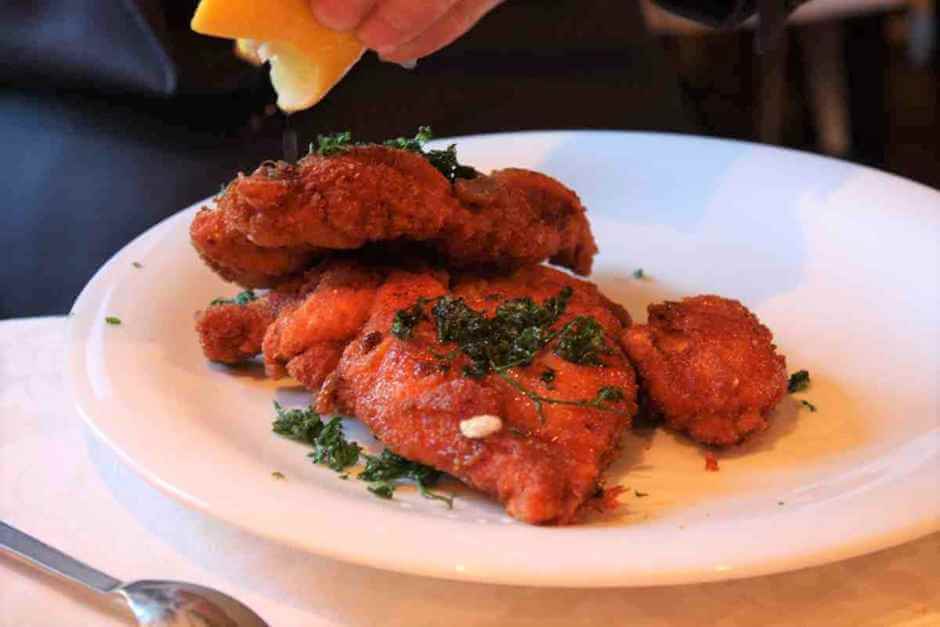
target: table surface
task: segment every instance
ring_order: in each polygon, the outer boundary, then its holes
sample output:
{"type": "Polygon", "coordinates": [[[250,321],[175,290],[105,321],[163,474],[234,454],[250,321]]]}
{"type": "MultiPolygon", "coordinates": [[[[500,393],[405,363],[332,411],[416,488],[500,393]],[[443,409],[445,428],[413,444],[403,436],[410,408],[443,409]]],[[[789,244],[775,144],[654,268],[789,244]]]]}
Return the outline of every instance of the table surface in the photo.
{"type": "MultiPolygon", "coordinates": [[[[120,579],[161,578],[185,580],[214,587],[240,598],[274,626],[395,625],[551,625],[733,626],[827,625],[928,627],[940,624],[940,534],[866,556],[811,569],[738,581],[660,588],[589,590],[556,590],[448,582],[369,569],[292,551],[185,508],[148,485],[96,440],[77,415],[66,390],[63,372],[67,318],[43,318],[0,321],[0,519],[9,523],[120,579]]],[[[129,612],[117,605],[0,554],[0,626],[37,627],[72,625],[133,625],[129,612]]]]}

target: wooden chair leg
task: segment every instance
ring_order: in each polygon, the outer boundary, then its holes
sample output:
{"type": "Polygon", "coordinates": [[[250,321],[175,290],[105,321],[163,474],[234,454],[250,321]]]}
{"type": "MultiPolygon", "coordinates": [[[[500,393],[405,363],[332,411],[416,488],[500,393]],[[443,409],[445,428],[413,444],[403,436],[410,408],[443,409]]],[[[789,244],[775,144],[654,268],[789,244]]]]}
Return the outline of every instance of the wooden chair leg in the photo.
{"type": "Polygon", "coordinates": [[[756,65],[759,73],[757,80],[759,86],[757,108],[758,114],[757,125],[757,134],[759,141],[772,144],[779,144],[782,136],[786,110],[786,101],[787,66],[789,31],[781,34],[774,46],[760,55],[756,65]]]}
{"type": "Polygon", "coordinates": [[[838,20],[831,20],[803,26],[799,35],[812,114],[817,136],[818,148],[822,153],[839,157],[847,155],[851,150],[851,128],[844,51],[844,32],[842,22],[838,20]]]}

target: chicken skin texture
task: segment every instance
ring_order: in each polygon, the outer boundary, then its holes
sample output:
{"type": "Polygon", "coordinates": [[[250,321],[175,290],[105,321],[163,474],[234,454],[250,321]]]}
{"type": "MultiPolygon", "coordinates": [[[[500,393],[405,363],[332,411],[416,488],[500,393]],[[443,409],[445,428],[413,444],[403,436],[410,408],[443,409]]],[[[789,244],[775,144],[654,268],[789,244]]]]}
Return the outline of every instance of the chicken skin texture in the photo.
{"type": "Polygon", "coordinates": [[[785,358],[777,353],[771,332],[740,302],[710,295],[648,306],[648,324],[632,326],[622,334],[622,342],[637,371],[644,394],[652,411],[660,415],[670,427],[689,434],[695,441],[720,446],[735,444],[767,427],[767,415],[788,390],[785,358]]]}
{"type": "Polygon", "coordinates": [[[193,243],[206,262],[223,277],[249,287],[268,287],[301,270],[329,251],[358,249],[371,244],[417,243],[435,252],[449,268],[507,270],[548,260],[582,274],[589,273],[596,248],[584,210],[576,194],[549,176],[514,168],[451,183],[420,154],[378,145],[354,146],[330,157],[311,154],[294,165],[282,162],[265,162],[251,175],[239,175],[218,198],[217,208],[199,213],[191,229],[193,243]]]}
{"type": "Polygon", "coordinates": [[[274,287],[303,272],[315,260],[316,252],[306,247],[261,247],[250,241],[244,234],[233,227],[219,209],[203,208],[195,217],[190,227],[190,234],[193,245],[205,263],[225,280],[237,283],[247,288],[267,288],[274,287]]]}
{"type": "Polygon", "coordinates": [[[357,336],[368,317],[377,291],[386,276],[385,269],[351,261],[330,259],[323,262],[310,272],[305,297],[281,314],[268,329],[263,340],[263,350],[266,374],[273,379],[290,375],[310,390],[317,390],[326,378],[336,367],[347,344],[357,336]]]}
{"type": "Polygon", "coordinates": [[[269,328],[281,314],[297,307],[310,292],[316,289],[322,274],[322,268],[314,268],[300,277],[280,283],[276,288],[244,304],[229,301],[212,304],[195,314],[195,328],[205,357],[210,361],[232,365],[254,358],[262,352],[263,340],[269,328]]]}
{"type": "Polygon", "coordinates": [[[318,394],[317,410],[355,415],[390,449],[407,458],[436,468],[499,500],[513,517],[534,524],[563,524],[572,522],[581,506],[596,493],[600,475],[611,460],[636,408],[636,385],[633,371],[616,339],[630,321],[624,310],[613,307],[591,284],[543,266],[530,266],[506,276],[453,275],[392,269],[376,292],[368,315],[358,335],[347,345],[335,370],[318,394]],[[451,342],[441,343],[430,311],[435,298],[447,295],[460,298],[472,309],[490,316],[508,299],[527,297],[539,303],[558,295],[566,286],[573,290],[569,303],[551,329],[558,331],[578,316],[592,316],[602,328],[606,349],[596,364],[576,364],[555,354],[551,343],[539,350],[531,364],[474,378],[463,371],[471,360],[451,342]],[[428,311],[404,340],[391,332],[397,312],[425,302],[428,311]],[[496,432],[478,439],[461,433],[460,422],[481,415],[499,416],[503,426],[496,432]],[[620,396],[607,402],[586,406],[603,388],[620,390],[620,396]],[[542,378],[549,368],[555,375],[550,383],[542,378]],[[531,394],[542,398],[540,411],[531,394]],[[561,400],[570,404],[558,404],[543,399],[561,400]]]}

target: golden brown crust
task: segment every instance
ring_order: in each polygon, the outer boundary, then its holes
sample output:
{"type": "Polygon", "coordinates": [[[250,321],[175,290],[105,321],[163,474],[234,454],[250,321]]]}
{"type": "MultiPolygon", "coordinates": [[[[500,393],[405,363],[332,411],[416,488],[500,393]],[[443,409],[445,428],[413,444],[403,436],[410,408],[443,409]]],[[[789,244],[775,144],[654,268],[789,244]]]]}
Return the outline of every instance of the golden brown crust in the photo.
{"type": "Polygon", "coordinates": [[[267,288],[275,286],[300,273],[310,265],[317,255],[307,247],[291,248],[264,248],[253,243],[241,232],[231,226],[222,211],[206,207],[198,212],[190,227],[191,241],[205,263],[225,280],[235,282],[247,288],[267,288]]]}
{"type": "Polygon", "coordinates": [[[289,374],[310,389],[317,390],[327,375],[334,369],[344,348],[359,332],[368,317],[377,289],[384,277],[384,270],[349,260],[329,259],[316,267],[317,279],[315,285],[308,281],[308,288],[303,299],[284,311],[269,328],[264,338],[263,347],[266,372],[272,379],[289,374]]]}
{"type": "Polygon", "coordinates": [[[250,175],[239,175],[220,196],[217,209],[199,212],[191,230],[194,245],[209,265],[224,277],[250,287],[270,286],[332,251],[358,249],[368,245],[400,246],[403,242],[419,243],[440,255],[448,267],[507,270],[548,260],[583,274],[589,273],[596,249],[584,208],[575,193],[549,176],[521,169],[507,169],[452,184],[423,157],[415,153],[376,145],[354,147],[333,156],[309,155],[295,165],[268,161],[250,175]]]}
{"type": "Polygon", "coordinates": [[[465,209],[448,226],[438,245],[446,259],[459,260],[460,265],[468,266],[506,263],[508,267],[536,264],[546,259],[584,275],[589,274],[596,248],[583,206],[575,193],[554,179],[538,172],[520,169],[503,169],[474,179],[458,180],[454,186],[455,195],[465,209]]]}
{"type": "Polygon", "coordinates": [[[456,207],[448,181],[422,157],[414,153],[375,146],[353,148],[333,156],[310,155],[294,165],[284,163],[264,164],[249,176],[239,176],[222,195],[219,205],[237,229],[261,246],[308,246],[332,249],[356,249],[370,242],[406,238],[423,241],[439,233],[445,219],[456,207]]]}
{"type": "Polygon", "coordinates": [[[389,333],[395,313],[414,304],[420,298],[432,298],[448,293],[461,297],[471,308],[492,313],[503,300],[524,296],[540,301],[556,295],[566,285],[575,291],[558,327],[579,315],[594,315],[611,340],[623,331],[623,324],[592,285],[546,267],[527,267],[505,278],[459,275],[449,284],[430,274],[393,270],[376,293],[370,316],[358,336],[346,348],[338,366],[319,397],[318,410],[348,412],[362,420],[389,448],[405,457],[438,468],[497,498],[512,516],[530,523],[561,524],[571,522],[579,508],[595,491],[597,483],[634,411],[636,389],[633,371],[616,341],[610,341],[611,354],[603,356],[604,366],[576,365],[544,349],[530,366],[512,369],[509,374],[516,383],[550,398],[585,400],[594,398],[600,388],[610,386],[623,390],[625,398],[609,406],[617,411],[544,403],[541,417],[534,403],[496,373],[472,380],[461,372],[468,361],[462,354],[442,359],[455,346],[439,344],[431,321],[420,322],[409,340],[400,340],[389,333]],[[501,431],[482,439],[469,439],[460,433],[460,421],[481,414],[498,415],[504,424],[501,431]],[[548,385],[539,378],[548,366],[556,371],[555,383],[548,385]]]}
{"type": "Polygon", "coordinates": [[[622,337],[627,353],[637,369],[644,392],[652,410],[662,415],[670,427],[687,433],[697,441],[715,445],[731,445],[767,427],[766,416],[787,391],[786,358],[776,353],[771,332],[739,302],[709,295],[649,306],[649,323],[628,328],[622,337]]]}
{"type": "Polygon", "coordinates": [[[196,330],[204,355],[211,361],[229,364],[233,364],[254,358],[261,352],[263,339],[268,328],[274,321],[282,310],[293,305],[301,297],[289,288],[264,295],[256,300],[243,305],[228,303],[212,305],[196,313],[196,330]]]}

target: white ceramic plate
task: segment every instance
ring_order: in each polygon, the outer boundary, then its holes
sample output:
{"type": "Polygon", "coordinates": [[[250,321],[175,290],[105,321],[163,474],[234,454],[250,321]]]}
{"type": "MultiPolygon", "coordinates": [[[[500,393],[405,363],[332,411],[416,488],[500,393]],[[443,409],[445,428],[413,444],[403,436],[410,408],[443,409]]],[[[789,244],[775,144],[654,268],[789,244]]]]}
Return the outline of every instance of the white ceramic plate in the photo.
{"type": "MultiPolygon", "coordinates": [[[[332,471],[308,462],[305,448],[270,433],[272,400],[301,406],[310,397],[289,383],[264,380],[256,370],[216,367],[204,361],[192,330],[193,313],[214,297],[238,291],[217,278],[198,259],[189,244],[188,229],[195,207],[173,216],[129,244],[99,271],[75,303],[71,340],[71,385],[79,409],[94,431],[146,478],[184,503],[249,530],[297,548],[376,567],[447,578],[542,586],[620,586],[670,584],[751,576],[819,564],[891,546],[940,529],[940,433],[938,407],[940,193],[870,169],[795,152],[742,143],[667,135],[594,132],[551,132],[470,137],[459,140],[461,160],[485,169],[514,165],[546,171],[579,191],[587,207],[600,248],[593,279],[641,321],[648,303],[707,291],[741,299],[772,329],[791,369],[811,370],[813,387],[801,396],[819,407],[813,414],[788,397],[776,411],[771,429],[746,445],[719,455],[720,472],[705,472],[702,451],[682,438],[662,430],[648,439],[629,434],[609,481],[627,486],[620,513],[580,526],[542,529],[511,521],[496,504],[462,489],[452,512],[403,488],[392,502],[375,499],[358,480],[340,481],[332,471]],[[642,267],[650,279],[637,281],[631,273],[642,267]],[[105,316],[119,316],[122,325],[106,325],[105,316]]],[[[349,434],[373,448],[375,442],[353,422],[349,434]]]]}

